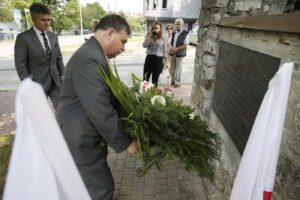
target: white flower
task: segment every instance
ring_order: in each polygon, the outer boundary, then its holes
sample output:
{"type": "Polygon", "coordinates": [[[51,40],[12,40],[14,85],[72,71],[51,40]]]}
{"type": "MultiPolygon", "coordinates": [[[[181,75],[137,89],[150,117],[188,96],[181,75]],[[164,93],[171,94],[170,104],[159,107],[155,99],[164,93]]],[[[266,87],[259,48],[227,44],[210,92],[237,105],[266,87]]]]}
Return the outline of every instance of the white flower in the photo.
{"type": "Polygon", "coordinates": [[[190,113],[192,114],[189,114],[189,118],[193,120],[195,116],[194,113],[190,113]]]}
{"type": "Polygon", "coordinates": [[[139,93],[143,93],[143,91],[147,91],[153,87],[154,87],[154,85],[147,82],[148,81],[142,81],[144,82],[140,82],[140,84],[139,93]]]}
{"type": "Polygon", "coordinates": [[[143,93],[144,90],[148,84],[148,82],[144,81],[142,82],[140,82],[140,84],[139,93],[143,93]]]}
{"type": "Polygon", "coordinates": [[[157,103],[158,104],[160,104],[164,106],[166,105],[166,101],[164,97],[159,95],[156,95],[152,97],[151,100],[151,104],[154,105],[157,103]]]}
{"type": "Polygon", "coordinates": [[[155,86],[151,83],[150,85],[149,82],[145,89],[145,91],[147,91],[151,89],[151,88],[155,86]]]}

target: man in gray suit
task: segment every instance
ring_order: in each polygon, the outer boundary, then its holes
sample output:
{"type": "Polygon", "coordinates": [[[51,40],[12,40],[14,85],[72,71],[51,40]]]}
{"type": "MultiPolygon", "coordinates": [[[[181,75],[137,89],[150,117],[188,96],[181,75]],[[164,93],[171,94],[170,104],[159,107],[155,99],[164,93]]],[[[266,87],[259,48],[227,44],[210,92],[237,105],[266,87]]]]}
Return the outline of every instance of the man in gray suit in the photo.
{"type": "Polygon", "coordinates": [[[131,31],[129,26],[125,19],[117,15],[114,14],[105,16],[101,19],[96,27],[94,35],[77,50],[70,59],[66,67],[63,84],[61,90],[60,101],[57,113],[57,119],[70,150],[85,184],[93,200],[110,200],[113,198],[114,184],[111,172],[107,163],[107,145],[109,145],[117,152],[121,152],[125,150],[129,153],[135,153],[137,146],[137,141],[122,131],[122,127],[117,114],[118,103],[107,85],[97,69],[101,65],[108,72],[108,60],[115,57],[125,50],[125,44],[131,31]]]}
{"type": "Polygon", "coordinates": [[[60,90],[64,68],[63,61],[57,37],[54,33],[48,30],[50,26],[51,16],[51,12],[47,6],[41,3],[33,3],[29,8],[33,23],[34,24],[32,28],[18,35],[15,44],[15,66],[20,79],[23,80],[28,77],[32,77],[32,80],[41,84],[46,94],[51,100],[55,109],[57,109],[60,90]]]}

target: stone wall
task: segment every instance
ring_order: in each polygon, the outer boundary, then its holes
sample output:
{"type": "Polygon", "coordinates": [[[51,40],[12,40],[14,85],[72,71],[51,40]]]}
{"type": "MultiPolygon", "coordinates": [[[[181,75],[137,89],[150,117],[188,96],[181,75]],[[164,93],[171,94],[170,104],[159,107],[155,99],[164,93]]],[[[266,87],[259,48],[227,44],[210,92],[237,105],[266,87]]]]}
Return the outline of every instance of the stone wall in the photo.
{"type": "Polygon", "coordinates": [[[198,36],[199,37],[195,60],[194,81],[193,85],[192,100],[202,117],[207,119],[209,115],[209,111],[211,107],[211,103],[213,91],[212,89],[214,81],[215,73],[217,62],[217,55],[220,36],[220,26],[218,25],[222,17],[237,16],[245,16],[275,14],[282,14],[285,10],[287,4],[287,0],[216,0],[203,0],[198,22],[199,24],[198,36]],[[198,87],[199,84],[203,87],[198,87]]]}
{"type": "MultiPolygon", "coordinates": [[[[241,156],[222,125],[212,108],[212,102],[218,57],[219,43],[220,39],[246,48],[270,55],[280,58],[282,63],[288,61],[293,61],[300,62],[300,34],[294,33],[273,32],[269,31],[234,28],[220,26],[219,24],[222,17],[238,16],[269,15],[296,12],[295,7],[295,1],[291,0],[203,0],[199,20],[198,44],[196,52],[194,74],[194,78],[191,98],[198,114],[208,121],[211,129],[215,132],[219,133],[222,139],[221,154],[221,161],[215,163],[216,169],[216,177],[215,182],[211,183],[207,180],[203,180],[206,190],[207,198],[211,200],[229,199],[229,197],[241,156]]],[[[285,126],[277,172],[274,195],[274,199],[287,199],[291,200],[299,198],[300,194],[300,151],[298,147],[300,143],[300,68],[296,67],[293,75],[285,126]]]]}

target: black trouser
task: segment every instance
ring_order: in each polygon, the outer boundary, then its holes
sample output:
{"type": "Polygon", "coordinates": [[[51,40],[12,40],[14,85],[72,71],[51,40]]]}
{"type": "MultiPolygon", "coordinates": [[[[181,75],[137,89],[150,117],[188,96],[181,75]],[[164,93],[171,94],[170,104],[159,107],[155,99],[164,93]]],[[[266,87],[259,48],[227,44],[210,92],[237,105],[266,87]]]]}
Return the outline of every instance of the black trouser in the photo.
{"type": "Polygon", "coordinates": [[[159,76],[163,69],[163,57],[159,57],[155,55],[147,55],[145,60],[143,76],[143,80],[149,81],[151,74],[152,76],[152,83],[157,85],[158,83],[159,76]]]}

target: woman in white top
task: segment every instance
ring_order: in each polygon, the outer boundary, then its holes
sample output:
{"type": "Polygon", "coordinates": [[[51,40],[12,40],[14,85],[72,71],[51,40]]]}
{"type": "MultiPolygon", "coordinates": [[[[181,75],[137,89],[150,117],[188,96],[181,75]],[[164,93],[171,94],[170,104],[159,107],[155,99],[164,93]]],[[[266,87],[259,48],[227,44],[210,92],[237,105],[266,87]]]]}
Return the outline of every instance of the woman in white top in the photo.
{"type": "Polygon", "coordinates": [[[159,76],[163,69],[164,65],[167,66],[167,64],[166,60],[168,55],[167,50],[167,41],[162,35],[162,30],[161,23],[157,21],[155,21],[152,25],[151,31],[148,32],[143,43],[143,47],[147,49],[146,53],[147,53],[144,66],[143,77],[144,80],[149,81],[151,74],[152,76],[152,83],[156,85],[157,87],[159,76]]]}
{"type": "Polygon", "coordinates": [[[168,52],[167,61],[167,65],[170,66],[171,56],[169,54],[170,49],[172,48],[171,41],[172,35],[174,28],[172,24],[167,24],[166,27],[166,37],[165,37],[167,41],[167,54],[168,52]]]}

